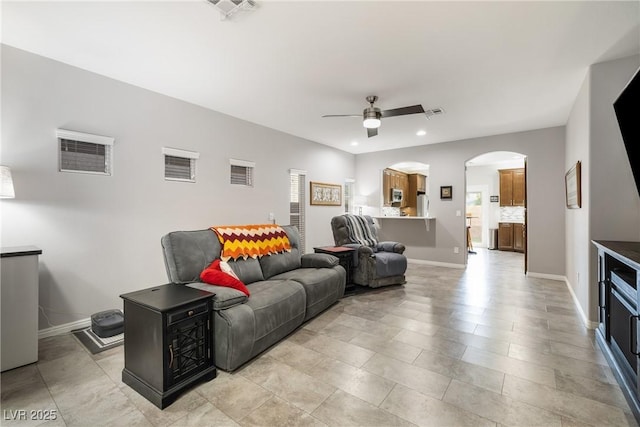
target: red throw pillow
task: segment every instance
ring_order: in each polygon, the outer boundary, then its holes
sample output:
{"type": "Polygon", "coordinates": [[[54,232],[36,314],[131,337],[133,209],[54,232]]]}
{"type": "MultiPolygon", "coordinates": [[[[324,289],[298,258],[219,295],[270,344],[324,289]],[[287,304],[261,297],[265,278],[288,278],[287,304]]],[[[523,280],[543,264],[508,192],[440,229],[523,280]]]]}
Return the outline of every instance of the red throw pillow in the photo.
{"type": "Polygon", "coordinates": [[[239,280],[221,270],[220,265],[220,260],[216,259],[204,270],[200,273],[200,278],[204,283],[232,288],[242,292],[248,296],[250,295],[249,291],[245,284],[239,280]]]}

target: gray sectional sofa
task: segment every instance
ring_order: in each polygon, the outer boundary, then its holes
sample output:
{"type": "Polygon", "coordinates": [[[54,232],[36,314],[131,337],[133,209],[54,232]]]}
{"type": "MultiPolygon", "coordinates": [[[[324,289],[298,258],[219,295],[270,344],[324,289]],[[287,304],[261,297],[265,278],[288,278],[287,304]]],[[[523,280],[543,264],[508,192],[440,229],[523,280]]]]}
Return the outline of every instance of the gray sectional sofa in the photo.
{"type": "Polygon", "coordinates": [[[231,288],[204,284],[200,282],[200,273],[215,259],[220,257],[221,246],[216,235],[212,230],[176,231],[163,236],[161,240],[168,277],[171,282],[214,292],[214,334],[216,366],[222,370],[233,371],[289,334],[304,322],[320,313],[344,295],[346,273],[336,257],[323,254],[301,254],[298,230],[292,226],[283,226],[291,243],[291,251],[267,256],[257,259],[230,261],[230,266],[250,291],[250,296],[231,288]]]}

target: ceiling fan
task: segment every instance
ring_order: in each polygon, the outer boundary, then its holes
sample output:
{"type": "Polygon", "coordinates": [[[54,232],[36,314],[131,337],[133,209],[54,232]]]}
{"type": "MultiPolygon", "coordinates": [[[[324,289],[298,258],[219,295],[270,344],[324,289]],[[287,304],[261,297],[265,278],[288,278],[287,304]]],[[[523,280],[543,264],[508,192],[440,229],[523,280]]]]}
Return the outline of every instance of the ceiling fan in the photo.
{"type": "Polygon", "coordinates": [[[322,118],[331,117],[363,117],[363,125],[367,130],[367,134],[369,138],[377,135],[381,122],[381,118],[423,113],[428,118],[433,115],[442,114],[444,109],[440,108],[426,110],[425,111],[421,104],[393,109],[383,110],[373,105],[378,99],[378,97],[374,95],[366,96],[366,101],[371,105],[364,109],[362,115],[349,114],[347,115],[323,115],[322,118]]]}

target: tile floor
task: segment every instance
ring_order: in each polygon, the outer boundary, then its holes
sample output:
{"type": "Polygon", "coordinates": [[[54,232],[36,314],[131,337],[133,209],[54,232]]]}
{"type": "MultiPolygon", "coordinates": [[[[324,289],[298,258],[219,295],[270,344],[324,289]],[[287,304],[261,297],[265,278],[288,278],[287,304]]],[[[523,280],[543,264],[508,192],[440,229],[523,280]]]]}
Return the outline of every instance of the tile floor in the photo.
{"type": "Polygon", "coordinates": [[[595,342],[593,332],[584,328],[564,282],[524,277],[521,254],[479,250],[465,270],[410,264],[406,284],[349,296],[235,373],[219,372],[218,378],[194,387],[162,412],[120,381],[124,355],[122,347],[92,356],[70,334],[40,340],[40,362],[1,374],[2,425],[37,426],[41,421],[11,419],[16,410],[54,410],[58,418],[45,424],[53,426],[230,426],[243,425],[390,426],[421,425],[438,426],[619,426],[636,425],[623,395],[595,342]]]}

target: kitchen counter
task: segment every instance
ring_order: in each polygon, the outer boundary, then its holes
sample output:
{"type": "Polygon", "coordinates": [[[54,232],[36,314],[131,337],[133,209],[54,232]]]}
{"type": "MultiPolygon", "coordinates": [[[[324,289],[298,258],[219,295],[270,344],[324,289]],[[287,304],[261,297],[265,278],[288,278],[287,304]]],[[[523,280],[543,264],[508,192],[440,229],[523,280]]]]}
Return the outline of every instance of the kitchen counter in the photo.
{"type": "Polygon", "coordinates": [[[414,219],[429,220],[433,220],[436,218],[434,217],[413,216],[376,216],[373,218],[378,219],[414,219]]]}
{"type": "Polygon", "coordinates": [[[430,231],[432,221],[435,220],[435,217],[413,216],[376,216],[373,218],[380,221],[384,221],[393,220],[391,221],[400,220],[405,221],[416,220],[420,220],[425,222],[426,226],[426,231],[430,231]]]}

